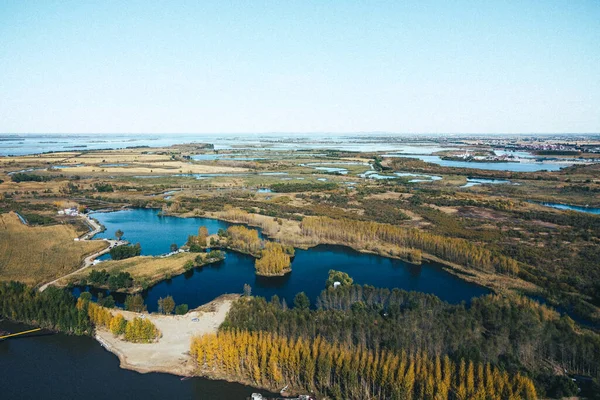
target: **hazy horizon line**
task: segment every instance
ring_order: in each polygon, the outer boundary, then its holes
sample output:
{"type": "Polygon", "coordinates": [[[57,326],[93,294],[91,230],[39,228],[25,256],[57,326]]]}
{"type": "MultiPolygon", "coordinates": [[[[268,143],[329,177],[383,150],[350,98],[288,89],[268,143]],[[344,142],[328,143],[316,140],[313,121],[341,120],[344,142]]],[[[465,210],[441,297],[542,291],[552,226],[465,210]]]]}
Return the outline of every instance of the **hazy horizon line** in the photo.
{"type": "Polygon", "coordinates": [[[546,136],[551,135],[600,135],[600,131],[596,132],[401,132],[379,131],[354,131],[342,132],[320,131],[271,131],[262,132],[258,131],[256,132],[0,132],[0,135],[7,136],[32,135],[60,135],[64,136],[69,135],[183,135],[187,136],[196,135],[320,135],[324,134],[335,135],[396,135],[400,136],[409,135],[428,135],[432,136],[449,135],[461,135],[465,136],[486,135],[496,136],[503,135],[511,136],[534,135],[546,136]]]}

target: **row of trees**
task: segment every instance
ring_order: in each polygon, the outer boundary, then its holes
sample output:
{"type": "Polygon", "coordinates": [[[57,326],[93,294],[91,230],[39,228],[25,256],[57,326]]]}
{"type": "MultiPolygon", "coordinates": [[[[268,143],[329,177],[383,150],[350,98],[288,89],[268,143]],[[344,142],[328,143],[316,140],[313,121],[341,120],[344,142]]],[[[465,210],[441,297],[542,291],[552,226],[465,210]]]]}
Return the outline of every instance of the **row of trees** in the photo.
{"type": "Polygon", "coordinates": [[[228,220],[231,221],[243,223],[253,226],[257,226],[261,228],[264,233],[268,235],[275,235],[279,230],[280,224],[272,218],[266,218],[263,216],[248,212],[238,208],[234,208],[229,205],[225,205],[223,217],[228,220]]]}
{"type": "Polygon", "coordinates": [[[49,178],[42,176],[34,174],[22,173],[16,173],[11,175],[11,180],[18,183],[21,182],[29,182],[27,181],[42,182],[48,180],[49,178]]]}
{"type": "Polygon", "coordinates": [[[149,319],[136,317],[130,321],[126,320],[121,313],[113,315],[109,310],[94,303],[89,301],[89,297],[83,296],[78,299],[77,304],[77,309],[86,311],[91,322],[96,326],[101,326],[107,328],[116,336],[123,335],[123,339],[130,342],[139,343],[149,343],[154,341],[160,336],[160,332],[156,327],[149,319]]]}
{"type": "Polygon", "coordinates": [[[367,244],[381,243],[390,244],[401,248],[421,250],[444,260],[487,272],[499,272],[513,275],[518,273],[519,269],[517,262],[513,259],[494,253],[478,244],[466,240],[446,237],[433,234],[420,230],[373,222],[344,219],[334,219],[327,217],[311,217],[303,218],[301,226],[304,235],[324,241],[347,244],[353,246],[363,246],[367,244]]]}
{"type": "Polygon", "coordinates": [[[256,273],[259,275],[269,276],[282,275],[291,271],[291,262],[290,257],[286,250],[285,246],[274,242],[267,242],[264,249],[261,252],[261,257],[255,260],[256,273]]]}
{"type": "Polygon", "coordinates": [[[338,188],[338,184],[334,182],[305,183],[289,182],[291,183],[278,183],[271,185],[271,189],[273,192],[282,193],[302,192],[325,191],[334,190],[338,188]]]}
{"type": "Polygon", "coordinates": [[[448,357],[431,356],[424,352],[414,353],[371,350],[365,348],[327,342],[320,337],[310,340],[299,338],[295,340],[265,332],[225,331],[196,338],[192,341],[191,352],[195,358],[201,371],[212,375],[223,376],[276,390],[288,384],[294,390],[316,392],[338,399],[356,398],[371,399],[531,399],[538,398],[532,381],[518,373],[511,375],[488,364],[461,361],[457,364],[448,357]]]}

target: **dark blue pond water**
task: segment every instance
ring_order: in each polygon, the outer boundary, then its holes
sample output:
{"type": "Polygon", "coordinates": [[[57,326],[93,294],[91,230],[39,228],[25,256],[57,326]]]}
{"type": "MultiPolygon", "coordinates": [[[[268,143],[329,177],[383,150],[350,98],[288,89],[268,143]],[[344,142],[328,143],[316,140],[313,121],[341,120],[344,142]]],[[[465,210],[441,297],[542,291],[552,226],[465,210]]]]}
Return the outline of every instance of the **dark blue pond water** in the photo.
{"type": "MultiPolygon", "coordinates": [[[[0,341],[0,364],[3,368],[0,377],[0,398],[4,400],[75,399],[93,398],[104,399],[246,399],[254,392],[268,394],[263,391],[239,384],[198,378],[181,381],[179,377],[173,375],[154,373],[142,374],[132,371],[120,369],[118,357],[103,349],[92,337],[80,337],[57,334],[38,333],[25,337],[0,341]]],[[[16,333],[30,328],[24,325],[6,322],[0,322],[0,330],[16,333]]]]}
{"type": "MultiPolygon", "coordinates": [[[[282,277],[260,277],[255,275],[253,257],[235,252],[229,251],[224,261],[191,271],[155,285],[143,294],[149,311],[156,311],[158,298],[172,295],[177,304],[186,303],[192,308],[206,303],[223,293],[241,293],[245,283],[251,285],[253,294],[269,298],[276,294],[290,305],[298,292],[304,291],[313,302],[323,289],[330,268],[347,272],[357,284],[366,284],[378,287],[397,288],[435,294],[445,301],[456,303],[489,293],[488,289],[466,282],[444,271],[439,264],[425,263],[419,266],[375,255],[360,253],[349,248],[338,246],[321,245],[307,250],[296,250],[296,255],[292,263],[292,272],[282,277]]],[[[160,217],[157,210],[136,209],[109,213],[98,213],[93,215],[108,228],[103,236],[109,237],[118,229],[123,230],[128,241],[141,243],[143,255],[156,255],[168,252],[171,243],[184,244],[189,234],[195,234],[201,225],[206,225],[210,233],[214,233],[220,228],[224,229],[231,225],[225,222],[203,218],[160,217]]],[[[114,295],[119,300],[123,301],[123,296],[114,295]]],[[[79,294],[79,290],[74,288],[74,294],[79,294]]]]}

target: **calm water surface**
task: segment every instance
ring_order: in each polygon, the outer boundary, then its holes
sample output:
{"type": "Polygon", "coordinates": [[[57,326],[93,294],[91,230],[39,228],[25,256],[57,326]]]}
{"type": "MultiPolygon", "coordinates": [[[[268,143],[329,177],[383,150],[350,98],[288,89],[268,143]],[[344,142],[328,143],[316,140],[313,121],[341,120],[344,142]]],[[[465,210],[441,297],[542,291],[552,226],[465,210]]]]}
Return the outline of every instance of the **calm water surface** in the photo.
{"type": "MultiPolygon", "coordinates": [[[[397,260],[370,254],[364,254],[342,246],[321,245],[307,250],[296,250],[296,255],[292,263],[292,272],[282,277],[260,277],[255,274],[253,257],[228,250],[225,261],[199,268],[159,283],[143,293],[149,310],[156,311],[158,298],[171,295],[178,304],[184,303],[193,308],[206,303],[223,293],[241,293],[245,283],[251,285],[253,294],[269,298],[276,294],[290,305],[298,292],[304,291],[313,303],[322,290],[330,268],[348,273],[357,284],[367,284],[377,287],[398,288],[434,294],[451,303],[468,302],[471,298],[489,293],[488,289],[466,282],[446,272],[436,263],[427,263],[417,266],[397,260]]],[[[143,255],[155,255],[167,253],[171,243],[184,244],[189,234],[195,234],[201,225],[206,225],[210,233],[215,233],[220,228],[226,229],[230,224],[225,222],[203,218],[158,217],[158,210],[135,209],[110,213],[97,213],[93,216],[107,227],[105,234],[121,229],[129,241],[141,243],[143,255]]],[[[125,299],[115,293],[118,303],[125,299]]],[[[78,295],[81,289],[75,288],[73,293],[78,295]]],[[[102,268],[100,263],[96,268],[102,268]]]]}
{"type": "MultiPolygon", "coordinates": [[[[156,373],[142,374],[120,368],[118,358],[106,350],[93,338],[44,333],[0,341],[0,365],[2,369],[0,376],[0,396],[1,400],[80,399],[90,398],[102,399],[246,399],[254,392],[269,394],[263,391],[239,384],[198,378],[181,381],[179,376],[156,373]]],[[[4,321],[0,323],[0,330],[15,332],[26,330],[28,326],[4,321]]]]}

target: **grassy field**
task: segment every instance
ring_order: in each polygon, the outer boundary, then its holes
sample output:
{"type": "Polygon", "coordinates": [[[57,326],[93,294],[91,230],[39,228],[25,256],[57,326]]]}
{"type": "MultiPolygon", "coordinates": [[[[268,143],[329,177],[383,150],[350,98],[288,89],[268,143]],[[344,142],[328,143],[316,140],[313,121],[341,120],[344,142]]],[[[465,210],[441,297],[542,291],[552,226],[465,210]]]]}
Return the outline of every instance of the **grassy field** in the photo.
{"type": "MultiPolygon", "coordinates": [[[[71,276],[66,280],[61,280],[60,284],[66,284],[70,282],[77,282],[87,277],[92,270],[105,270],[111,274],[116,274],[120,272],[129,272],[136,283],[145,282],[150,286],[155,283],[169,276],[175,276],[184,272],[184,264],[188,261],[193,261],[200,253],[181,253],[166,257],[139,256],[123,260],[113,261],[106,261],[71,276]]],[[[133,289],[140,289],[138,287],[133,289]]]]}
{"type": "Polygon", "coordinates": [[[86,255],[94,253],[106,247],[106,243],[102,241],[92,242],[76,242],[72,240],[84,232],[78,232],[72,225],[58,225],[39,227],[30,227],[21,223],[17,215],[13,213],[0,214],[0,280],[18,280],[30,284],[37,284],[55,279],[77,269],[86,255]]]}

